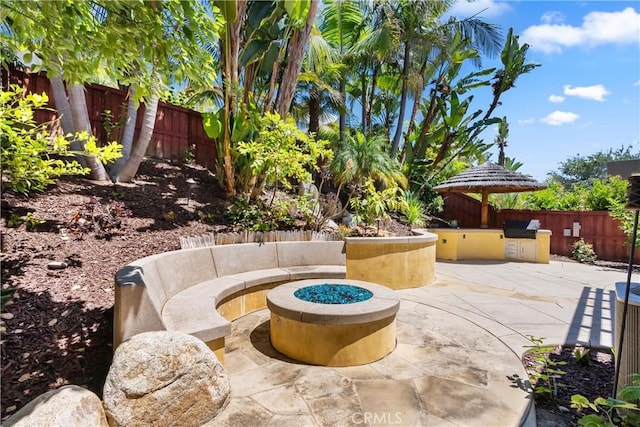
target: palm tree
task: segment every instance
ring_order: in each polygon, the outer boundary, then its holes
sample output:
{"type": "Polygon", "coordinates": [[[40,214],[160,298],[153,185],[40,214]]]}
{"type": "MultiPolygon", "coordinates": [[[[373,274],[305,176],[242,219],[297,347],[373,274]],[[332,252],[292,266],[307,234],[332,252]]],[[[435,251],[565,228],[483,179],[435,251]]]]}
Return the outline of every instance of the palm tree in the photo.
{"type": "MultiPolygon", "coordinates": [[[[440,19],[452,4],[450,0],[435,2],[423,0],[405,0],[397,3],[395,11],[397,15],[396,21],[401,25],[402,68],[401,75],[402,88],[400,103],[400,110],[395,134],[391,148],[391,154],[395,155],[398,151],[403,130],[407,100],[411,82],[417,80],[409,78],[413,69],[420,69],[418,75],[422,77],[428,66],[429,58],[443,54],[447,57],[446,46],[446,41],[458,32],[462,34],[462,38],[471,40],[473,47],[489,54],[496,52],[500,43],[501,39],[496,27],[476,18],[470,18],[462,20],[451,19],[441,24],[440,19]]],[[[420,80],[418,80],[415,97],[421,94],[420,80]]]]}
{"type": "MultiPolygon", "coordinates": [[[[501,60],[503,67],[495,72],[492,86],[493,96],[491,103],[479,123],[490,123],[493,112],[498,105],[501,97],[503,93],[515,87],[515,83],[519,76],[530,72],[540,65],[540,64],[526,62],[526,54],[529,48],[528,44],[519,45],[518,40],[519,37],[513,34],[513,28],[510,28],[507,35],[504,46],[501,53],[501,60]]],[[[475,142],[480,134],[486,127],[477,125],[469,135],[465,143],[460,146],[457,151],[451,154],[449,160],[438,166],[440,170],[435,170],[435,164],[431,175],[434,176],[440,171],[444,169],[457,156],[475,142]]]]}
{"type": "MultiPolygon", "coordinates": [[[[339,91],[346,105],[347,91],[347,83],[349,67],[347,65],[351,59],[349,56],[351,48],[355,45],[360,38],[363,32],[365,24],[364,14],[365,8],[365,1],[328,0],[324,4],[319,27],[325,40],[335,49],[337,57],[337,61],[345,65],[341,70],[342,71],[339,83],[339,91]]],[[[340,111],[339,122],[340,138],[343,139],[346,134],[346,110],[340,111]]]]}
{"type": "Polygon", "coordinates": [[[332,172],[338,185],[338,194],[344,185],[353,184],[361,184],[365,179],[370,178],[374,180],[379,184],[386,187],[394,185],[406,186],[407,181],[401,170],[399,163],[388,155],[385,149],[387,142],[386,138],[379,136],[368,137],[357,131],[352,135],[347,135],[342,142],[330,166],[332,172]]]}
{"type": "Polygon", "coordinates": [[[286,117],[289,111],[300,73],[304,56],[305,49],[309,39],[318,7],[319,0],[310,0],[309,8],[306,17],[306,23],[300,28],[295,28],[289,42],[287,58],[287,64],[283,73],[281,84],[278,93],[276,108],[281,117],[286,117]]]}
{"type": "Polygon", "coordinates": [[[498,125],[498,135],[494,138],[494,143],[498,146],[499,150],[498,165],[505,167],[505,152],[504,150],[507,145],[507,141],[509,130],[507,119],[506,117],[503,117],[498,125]]]}

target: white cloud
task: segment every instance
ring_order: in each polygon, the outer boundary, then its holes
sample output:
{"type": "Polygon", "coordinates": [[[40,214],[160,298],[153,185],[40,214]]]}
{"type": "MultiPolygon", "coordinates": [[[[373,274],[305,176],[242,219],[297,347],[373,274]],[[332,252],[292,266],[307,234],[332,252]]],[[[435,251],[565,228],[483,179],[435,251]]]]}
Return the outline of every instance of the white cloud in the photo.
{"type": "Polygon", "coordinates": [[[556,110],[540,120],[549,125],[557,126],[569,123],[576,121],[580,116],[572,112],[568,112],[560,111],[556,110]]]}
{"type": "Polygon", "coordinates": [[[497,2],[493,0],[477,0],[473,1],[465,0],[457,0],[449,9],[447,13],[456,16],[464,17],[465,18],[479,14],[479,17],[483,18],[496,17],[501,15],[511,10],[511,7],[505,2],[497,2]]]}
{"type": "Polygon", "coordinates": [[[548,24],[559,23],[563,22],[565,18],[563,14],[559,12],[555,11],[551,12],[547,12],[542,15],[541,20],[543,23],[548,24]]]}
{"type": "Polygon", "coordinates": [[[640,80],[639,80],[635,82],[634,85],[635,86],[640,86],[640,80]]]}
{"type": "Polygon", "coordinates": [[[589,99],[601,102],[605,101],[604,97],[608,94],[610,94],[603,85],[599,84],[599,85],[588,86],[584,87],[571,87],[571,85],[567,85],[563,86],[564,91],[563,93],[568,96],[574,96],[586,99],[589,99]]]}
{"type": "Polygon", "coordinates": [[[530,118],[522,119],[517,120],[517,123],[520,124],[531,124],[535,122],[535,118],[533,117],[530,118]]]}
{"type": "Polygon", "coordinates": [[[532,50],[537,50],[547,53],[560,53],[563,49],[580,45],[595,46],[606,44],[640,44],[640,14],[630,6],[621,11],[615,12],[592,12],[583,17],[583,22],[581,26],[577,27],[561,23],[563,16],[556,12],[547,12],[541,18],[542,24],[529,27],[522,33],[521,39],[530,45],[532,50]]]}
{"type": "Polygon", "coordinates": [[[558,95],[553,95],[553,94],[549,96],[548,100],[553,103],[562,103],[565,99],[565,97],[558,95]]]}

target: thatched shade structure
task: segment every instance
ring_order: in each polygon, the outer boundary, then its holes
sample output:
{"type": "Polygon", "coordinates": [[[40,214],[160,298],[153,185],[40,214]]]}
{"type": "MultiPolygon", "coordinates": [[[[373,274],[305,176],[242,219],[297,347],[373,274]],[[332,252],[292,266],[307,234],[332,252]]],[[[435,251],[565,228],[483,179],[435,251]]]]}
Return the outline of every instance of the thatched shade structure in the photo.
{"type": "Polygon", "coordinates": [[[478,193],[482,193],[481,222],[481,228],[488,228],[488,195],[491,193],[504,193],[534,191],[545,189],[547,186],[526,175],[506,170],[501,166],[487,162],[475,167],[467,170],[455,176],[434,188],[434,190],[440,193],[451,192],[478,193]]]}

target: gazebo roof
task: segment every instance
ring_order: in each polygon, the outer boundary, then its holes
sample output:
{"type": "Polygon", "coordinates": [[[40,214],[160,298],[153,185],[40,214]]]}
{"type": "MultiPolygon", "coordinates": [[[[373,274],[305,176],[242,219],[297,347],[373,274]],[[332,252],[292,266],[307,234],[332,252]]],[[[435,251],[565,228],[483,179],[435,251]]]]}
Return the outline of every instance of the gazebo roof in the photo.
{"type": "Polygon", "coordinates": [[[547,188],[546,184],[541,183],[529,176],[520,173],[509,171],[496,164],[486,162],[476,167],[466,170],[433,188],[438,192],[502,193],[515,192],[535,191],[547,188]]]}

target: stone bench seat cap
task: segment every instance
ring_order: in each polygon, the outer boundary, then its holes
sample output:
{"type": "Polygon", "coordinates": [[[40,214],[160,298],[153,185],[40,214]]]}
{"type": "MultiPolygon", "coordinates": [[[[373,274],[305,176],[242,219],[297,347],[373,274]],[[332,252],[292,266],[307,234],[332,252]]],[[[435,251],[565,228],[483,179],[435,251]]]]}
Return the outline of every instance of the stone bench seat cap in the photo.
{"type": "Polygon", "coordinates": [[[400,305],[399,299],[393,290],[373,283],[355,280],[336,279],[325,280],[311,279],[287,283],[276,287],[267,294],[267,305],[271,312],[286,318],[306,323],[329,325],[345,325],[365,323],[387,318],[396,314],[400,305]],[[294,292],[303,287],[326,284],[326,283],[351,285],[367,289],[374,294],[370,299],[356,303],[346,304],[322,304],[305,301],[295,297],[294,292]]]}
{"type": "Polygon", "coordinates": [[[438,238],[437,234],[420,229],[422,230],[413,230],[414,235],[410,236],[375,237],[345,237],[347,244],[362,244],[366,245],[385,244],[408,244],[429,243],[436,242],[438,238]]]}

